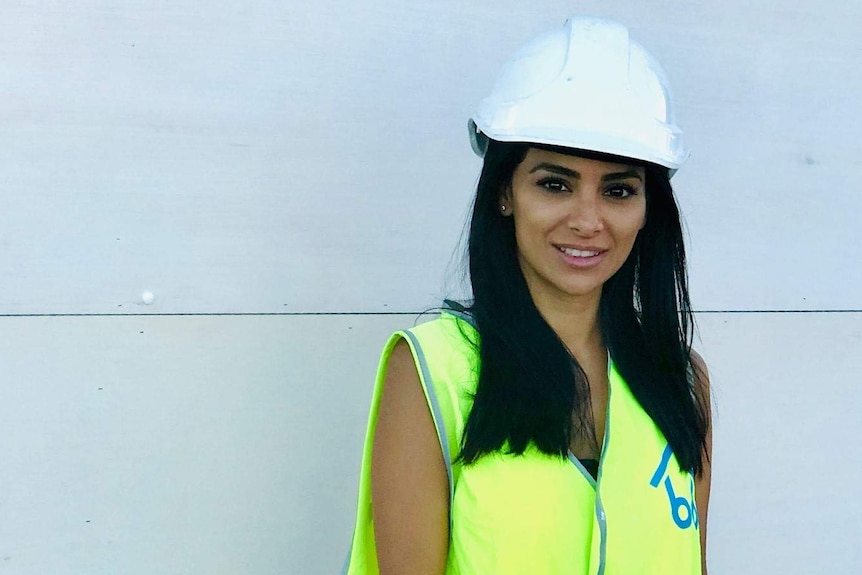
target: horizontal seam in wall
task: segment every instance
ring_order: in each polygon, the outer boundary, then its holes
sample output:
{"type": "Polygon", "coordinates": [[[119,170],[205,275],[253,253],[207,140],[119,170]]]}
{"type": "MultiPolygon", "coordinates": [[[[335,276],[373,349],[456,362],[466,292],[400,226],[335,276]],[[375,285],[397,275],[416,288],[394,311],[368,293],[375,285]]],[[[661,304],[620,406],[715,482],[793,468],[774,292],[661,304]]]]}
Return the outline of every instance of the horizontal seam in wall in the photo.
{"type": "MultiPolygon", "coordinates": [[[[12,318],[17,317],[206,317],[213,316],[217,317],[250,316],[283,316],[288,317],[301,316],[419,316],[435,313],[431,311],[377,312],[212,312],[196,313],[192,312],[156,313],[44,313],[0,314],[0,317],[12,318]]],[[[862,309],[826,309],[822,310],[695,310],[693,314],[821,314],[862,313],[862,309]]]]}
{"type": "Polygon", "coordinates": [[[0,317],[166,317],[189,316],[195,317],[210,316],[385,316],[420,315],[422,312],[199,312],[168,312],[166,313],[43,313],[21,314],[0,314],[0,317]]]}
{"type": "Polygon", "coordinates": [[[795,314],[839,313],[862,313],[862,309],[820,309],[816,310],[699,310],[692,312],[696,314],[778,314],[782,313],[795,314]]]}

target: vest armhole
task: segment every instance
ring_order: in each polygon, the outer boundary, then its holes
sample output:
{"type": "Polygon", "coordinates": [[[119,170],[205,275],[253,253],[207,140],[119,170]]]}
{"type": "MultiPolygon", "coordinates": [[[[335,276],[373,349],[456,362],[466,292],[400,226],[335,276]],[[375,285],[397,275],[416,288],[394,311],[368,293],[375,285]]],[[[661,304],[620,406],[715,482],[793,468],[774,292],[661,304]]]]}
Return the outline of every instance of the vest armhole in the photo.
{"type": "Polygon", "coordinates": [[[456,468],[454,478],[451,453],[450,438],[457,437],[453,428],[447,428],[447,415],[450,425],[454,425],[453,414],[441,408],[427,355],[417,335],[411,330],[402,330],[392,334],[384,346],[379,362],[371,402],[363,453],[359,484],[356,520],[349,550],[340,575],[366,574],[377,573],[377,561],[374,537],[370,495],[370,471],[373,439],[377,421],[378,410],[389,361],[393,350],[398,341],[404,339],[410,349],[439,442],[446,471],[449,490],[449,529],[451,534],[452,522],[452,506],[454,494],[454,481],[458,473],[456,468]]]}

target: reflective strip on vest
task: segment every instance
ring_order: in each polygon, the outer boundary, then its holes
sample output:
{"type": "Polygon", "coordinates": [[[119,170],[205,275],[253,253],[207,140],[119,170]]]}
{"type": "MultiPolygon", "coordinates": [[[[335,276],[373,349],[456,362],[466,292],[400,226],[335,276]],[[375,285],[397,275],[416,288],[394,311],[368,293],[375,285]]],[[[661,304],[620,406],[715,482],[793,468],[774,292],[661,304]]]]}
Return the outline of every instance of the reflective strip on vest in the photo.
{"type": "Polygon", "coordinates": [[[357,519],[350,552],[343,573],[349,575],[378,575],[370,492],[371,450],[386,366],[395,344],[404,338],[411,348],[447,468],[450,491],[450,545],[445,574],[476,575],[568,574],[583,575],[685,575],[701,573],[699,524],[695,503],[693,476],[681,470],[663,435],[630,392],[629,387],[609,360],[609,391],[605,434],[596,482],[570,452],[568,459],[547,455],[530,446],[522,456],[493,453],[466,467],[455,462],[479,372],[477,333],[463,314],[445,312],[437,319],[393,335],[383,350],[373,394],[360,477],[357,519]]]}

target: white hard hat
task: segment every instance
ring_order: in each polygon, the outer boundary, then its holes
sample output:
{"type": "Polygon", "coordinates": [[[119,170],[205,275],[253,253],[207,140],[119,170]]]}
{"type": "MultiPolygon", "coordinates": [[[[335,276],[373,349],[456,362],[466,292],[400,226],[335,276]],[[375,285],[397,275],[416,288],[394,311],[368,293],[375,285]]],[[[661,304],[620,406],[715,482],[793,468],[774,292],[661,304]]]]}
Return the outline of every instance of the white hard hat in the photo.
{"type": "Polygon", "coordinates": [[[627,27],[615,22],[591,17],[572,17],[567,20],[564,27],[535,38],[522,47],[503,68],[490,95],[479,103],[478,109],[469,122],[471,145],[476,153],[483,157],[490,138],[498,141],[539,143],[600,152],[651,162],[668,168],[672,175],[689,156],[680,130],[674,123],[669,85],[659,63],[637,43],[630,39],[627,27]]]}

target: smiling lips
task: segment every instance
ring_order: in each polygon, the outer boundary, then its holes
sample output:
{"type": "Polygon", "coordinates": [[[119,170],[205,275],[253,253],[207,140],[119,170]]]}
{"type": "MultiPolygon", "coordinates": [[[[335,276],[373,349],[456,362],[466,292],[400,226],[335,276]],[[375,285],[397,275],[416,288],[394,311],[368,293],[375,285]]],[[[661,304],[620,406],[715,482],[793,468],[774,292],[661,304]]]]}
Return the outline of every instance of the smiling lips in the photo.
{"type": "Polygon", "coordinates": [[[582,257],[582,258],[595,256],[599,254],[601,250],[581,250],[573,248],[558,246],[559,250],[568,255],[576,257],[582,257]]]}
{"type": "Polygon", "coordinates": [[[580,249],[564,246],[555,246],[559,252],[563,255],[566,262],[571,265],[577,267],[591,267],[598,264],[604,257],[607,252],[606,250],[592,249],[580,249]]]}

